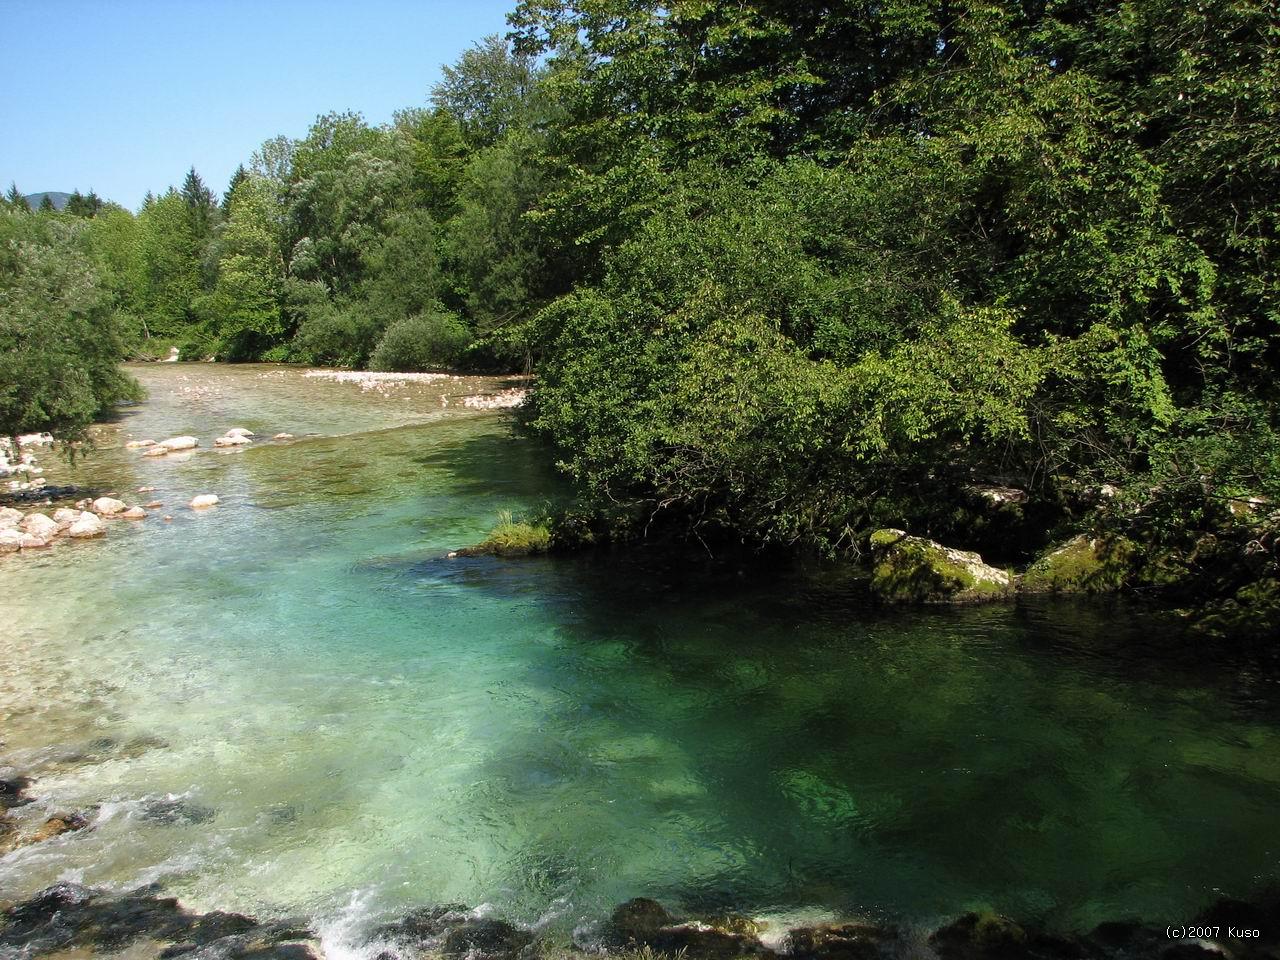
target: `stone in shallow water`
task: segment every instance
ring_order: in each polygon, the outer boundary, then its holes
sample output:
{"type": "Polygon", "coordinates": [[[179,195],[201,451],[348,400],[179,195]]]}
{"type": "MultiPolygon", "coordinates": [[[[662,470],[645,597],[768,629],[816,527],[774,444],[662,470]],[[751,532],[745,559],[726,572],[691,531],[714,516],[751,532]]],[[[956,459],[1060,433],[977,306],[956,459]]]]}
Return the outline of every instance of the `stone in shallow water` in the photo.
{"type": "Polygon", "coordinates": [[[194,497],[190,502],[191,509],[206,509],[214,506],[219,503],[219,499],[216,495],[210,494],[205,494],[194,497]]]}
{"type": "Polygon", "coordinates": [[[784,952],[790,956],[815,960],[871,960],[880,954],[880,944],[896,938],[896,933],[870,925],[858,924],[833,924],[792,929],[788,933],[784,942],[784,952]]]}
{"type": "Polygon", "coordinates": [[[110,497],[99,497],[92,502],[92,509],[98,514],[104,516],[113,516],[122,512],[126,509],[126,505],[123,501],[110,497]]]}
{"type": "Polygon", "coordinates": [[[89,820],[81,814],[72,812],[73,813],[58,813],[48,818],[32,836],[30,842],[35,843],[42,842],[67,833],[83,830],[89,825],[89,820]]]}

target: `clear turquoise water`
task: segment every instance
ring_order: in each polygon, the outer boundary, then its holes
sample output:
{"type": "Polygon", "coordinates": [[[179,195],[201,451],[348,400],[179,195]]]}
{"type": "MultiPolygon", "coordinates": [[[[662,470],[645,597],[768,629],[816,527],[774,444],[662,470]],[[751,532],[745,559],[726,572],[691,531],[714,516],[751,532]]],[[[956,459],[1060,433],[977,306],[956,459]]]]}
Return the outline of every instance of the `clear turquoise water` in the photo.
{"type": "Polygon", "coordinates": [[[350,941],[363,926],[416,904],[459,901],[565,936],[638,894],[693,911],[732,908],[767,917],[861,916],[923,922],[981,905],[1071,929],[1122,916],[1180,922],[1219,895],[1243,896],[1280,874],[1280,699],[1274,665],[1178,644],[1163,621],[1138,608],[1062,603],[889,613],[864,605],[855,586],[790,571],[750,571],[641,553],[508,562],[443,556],[484,534],[499,510],[529,508],[560,492],[544,451],[518,436],[508,414],[462,412],[456,398],[486,385],[455,380],[370,394],[279,368],[141,367],[152,399],[124,419],[74,477],[119,492],[153,485],[174,520],[113,525],[108,540],[0,560],[7,628],[0,642],[0,713],[5,759],[38,775],[33,820],[55,808],[95,809],[93,829],[0,858],[0,900],[63,877],[123,888],[157,880],[196,906],[311,915],[350,941]],[[311,438],[156,463],[118,448],[127,436],[197,433],[204,442],[235,425],[311,438]],[[172,794],[213,811],[207,822],[162,824],[141,817],[147,800],[172,794]],[[197,515],[180,505],[200,491],[223,497],[218,509],[197,515]]]}

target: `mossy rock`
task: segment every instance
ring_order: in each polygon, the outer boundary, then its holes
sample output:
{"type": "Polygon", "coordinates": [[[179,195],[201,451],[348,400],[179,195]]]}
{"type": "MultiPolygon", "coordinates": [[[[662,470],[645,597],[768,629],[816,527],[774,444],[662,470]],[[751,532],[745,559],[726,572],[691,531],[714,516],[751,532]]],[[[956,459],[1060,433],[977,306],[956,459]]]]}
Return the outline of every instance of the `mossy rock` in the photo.
{"type": "Polygon", "coordinates": [[[1041,593],[1100,593],[1117,591],[1124,586],[1132,574],[1136,549],[1132,542],[1121,539],[1103,539],[1077,536],[1043,555],[1031,565],[1021,579],[1021,588],[1024,592],[1041,593]]]}
{"type": "Polygon", "coordinates": [[[891,602],[967,602],[997,600],[1009,596],[1012,590],[1012,578],[1006,571],[987,565],[979,554],[948,547],[926,539],[910,536],[901,530],[883,529],[871,533],[870,542],[874,560],[870,587],[879,599],[891,602]]]}

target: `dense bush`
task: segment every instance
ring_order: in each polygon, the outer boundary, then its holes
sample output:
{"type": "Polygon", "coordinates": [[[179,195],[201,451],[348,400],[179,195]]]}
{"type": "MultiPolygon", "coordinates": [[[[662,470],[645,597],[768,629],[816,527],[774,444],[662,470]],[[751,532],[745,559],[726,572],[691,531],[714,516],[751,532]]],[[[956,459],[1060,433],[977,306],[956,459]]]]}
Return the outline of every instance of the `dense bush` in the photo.
{"type": "Polygon", "coordinates": [[[471,336],[464,324],[454,315],[438,311],[434,311],[398,320],[389,326],[373,351],[368,369],[380,371],[416,371],[437,370],[454,364],[468,344],[471,336]]]}

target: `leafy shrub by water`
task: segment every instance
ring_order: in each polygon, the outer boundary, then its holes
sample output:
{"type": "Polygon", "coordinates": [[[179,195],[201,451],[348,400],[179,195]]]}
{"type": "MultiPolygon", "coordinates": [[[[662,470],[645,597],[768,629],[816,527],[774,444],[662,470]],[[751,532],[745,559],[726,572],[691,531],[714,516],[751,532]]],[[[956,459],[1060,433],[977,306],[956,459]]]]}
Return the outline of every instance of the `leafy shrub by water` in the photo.
{"type": "Polygon", "coordinates": [[[414,372],[453,365],[470,341],[470,333],[464,324],[454,315],[442,312],[432,312],[412,316],[396,321],[389,326],[376,347],[369,362],[369,369],[379,371],[414,372]]]}

